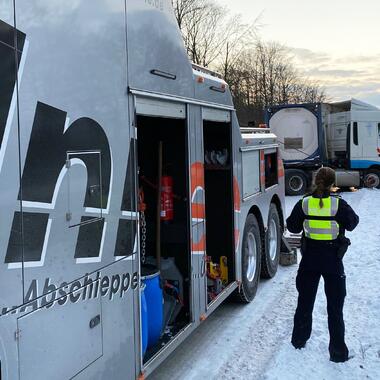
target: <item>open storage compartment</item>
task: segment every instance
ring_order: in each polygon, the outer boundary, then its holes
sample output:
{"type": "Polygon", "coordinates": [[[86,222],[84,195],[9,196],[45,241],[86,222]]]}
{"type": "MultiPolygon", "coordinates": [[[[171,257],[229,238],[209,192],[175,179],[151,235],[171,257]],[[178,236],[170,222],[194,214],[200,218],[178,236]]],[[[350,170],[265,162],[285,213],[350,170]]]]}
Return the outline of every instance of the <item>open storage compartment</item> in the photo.
{"type": "Polygon", "coordinates": [[[165,345],[191,322],[190,292],[191,280],[191,263],[189,217],[189,181],[187,131],[186,120],[160,117],[137,116],[138,178],[138,183],[140,195],[140,214],[146,218],[140,218],[140,252],[142,264],[142,278],[145,289],[142,293],[142,330],[144,363],[146,363],[158,353],[165,345]],[[160,171],[161,175],[162,191],[161,196],[158,194],[160,171]],[[160,154],[162,158],[162,166],[159,170],[160,154]],[[158,245],[161,253],[157,254],[158,245]]]}
{"type": "Polygon", "coordinates": [[[231,124],[226,122],[205,121],[203,125],[203,130],[205,161],[205,197],[206,219],[206,241],[207,263],[207,295],[208,303],[214,301],[223,290],[231,283],[235,281],[234,243],[233,172],[232,145],[231,124]]]}

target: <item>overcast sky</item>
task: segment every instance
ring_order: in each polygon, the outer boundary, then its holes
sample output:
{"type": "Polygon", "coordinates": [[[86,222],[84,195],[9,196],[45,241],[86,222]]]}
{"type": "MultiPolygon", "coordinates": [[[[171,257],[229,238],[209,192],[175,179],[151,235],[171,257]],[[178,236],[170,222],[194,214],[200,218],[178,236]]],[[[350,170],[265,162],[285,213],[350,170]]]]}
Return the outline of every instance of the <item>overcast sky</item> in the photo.
{"type": "Polygon", "coordinates": [[[291,48],[298,66],[308,76],[313,79],[317,79],[326,89],[328,94],[335,100],[340,100],[355,97],[380,107],[380,0],[239,0],[216,0],[220,3],[229,7],[233,13],[241,13],[247,22],[253,22],[259,15],[260,33],[261,38],[265,40],[277,41],[291,48]]]}

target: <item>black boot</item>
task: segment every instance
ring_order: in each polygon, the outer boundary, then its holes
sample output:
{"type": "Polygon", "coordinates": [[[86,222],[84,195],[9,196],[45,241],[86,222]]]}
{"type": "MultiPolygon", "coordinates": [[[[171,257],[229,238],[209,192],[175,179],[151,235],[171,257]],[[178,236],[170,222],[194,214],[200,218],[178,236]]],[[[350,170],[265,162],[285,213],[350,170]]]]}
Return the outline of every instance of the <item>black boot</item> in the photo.
{"type": "Polygon", "coordinates": [[[306,343],[307,342],[301,341],[296,341],[292,340],[291,342],[294,348],[297,349],[301,349],[305,347],[306,343]]]}
{"type": "Polygon", "coordinates": [[[345,347],[345,348],[343,351],[339,351],[339,352],[332,349],[328,350],[330,351],[330,361],[337,363],[342,363],[347,361],[353,357],[353,355],[351,356],[349,356],[349,352],[347,348],[345,347]]]}

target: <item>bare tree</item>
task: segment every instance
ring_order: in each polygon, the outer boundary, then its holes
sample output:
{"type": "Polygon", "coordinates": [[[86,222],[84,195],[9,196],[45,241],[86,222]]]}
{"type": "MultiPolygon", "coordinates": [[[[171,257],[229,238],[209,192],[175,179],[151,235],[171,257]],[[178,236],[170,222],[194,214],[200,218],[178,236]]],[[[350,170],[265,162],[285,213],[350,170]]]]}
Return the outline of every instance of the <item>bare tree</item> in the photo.
{"type": "Polygon", "coordinates": [[[182,30],[184,26],[184,20],[196,10],[203,7],[204,6],[204,2],[203,1],[195,0],[172,0],[172,2],[176,19],[180,29],[182,30]]]}
{"type": "Polygon", "coordinates": [[[240,15],[231,15],[226,8],[222,7],[213,0],[172,0],[175,16],[182,33],[189,57],[195,63],[221,72],[231,89],[236,107],[240,114],[245,114],[262,120],[263,108],[276,104],[281,104],[324,101],[326,97],[324,90],[316,83],[312,82],[300,74],[295,67],[292,56],[287,48],[275,42],[262,42],[256,34],[260,26],[259,16],[252,25],[244,24],[240,15]]]}
{"type": "Polygon", "coordinates": [[[212,66],[216,69],[221,69],[227,79],[229,69],[236,61],[239,55],[251,42],[255,31],[254,27],[243,23],[240,15],[231,16],[229,11],[212,0],[172,0],[177,21],[182,33],[189,56],[193,62],[207,67],[212,66]]]}
{"type": "Polygon", "coordinates": [[[246,122],[253,117],[259,122],[263,121],[263,111],[266,107],[277,104],[281,104],[311,102],[318,102],[326,100],[326,95],[323,89],[316,83],[312,82],[307,79],[302,77],[295,67],[289,50],[285,47],[277,43],[267,43],[257,40],[254,48],[245,50],[240,56],[236,64],[230,69],[228,80],[235,101],[235,105],[241,118],[246,122]]]}

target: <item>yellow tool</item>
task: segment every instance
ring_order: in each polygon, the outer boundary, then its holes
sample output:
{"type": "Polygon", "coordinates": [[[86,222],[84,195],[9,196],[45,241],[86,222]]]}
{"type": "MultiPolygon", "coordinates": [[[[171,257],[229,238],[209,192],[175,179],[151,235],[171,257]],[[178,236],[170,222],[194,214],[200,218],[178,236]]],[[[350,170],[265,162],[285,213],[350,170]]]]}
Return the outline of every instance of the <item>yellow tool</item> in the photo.
{"type": "Polygon", "coordinates": [[[211,260],[211,257],[209,257],[209,263],[208,261],[209,267],[209,272],[208,274],[210,278],[215,279],[219,278],[220,276],[219,266],[218,264],[214,264],[211,260]]]}
{"type": "Polygon", "coordinates": [[[207,263],[208,265],[208,277],[215,280],[220,279],[225,286],[228,285],[228,265],[227,258],[226,256],[222,256],[221,258],[220,256],[220,264],[216,264],[211,261],[211,257],[208,257],[207,263]]]}
{"type": "Polygon", "coordinates": [[[228,265],[227,258],[226,256],[222,256],[221,258],[220,256],[220,277],[222,281],[223,285],[225,285],[225,287],[228,283],[228,265]]]}

